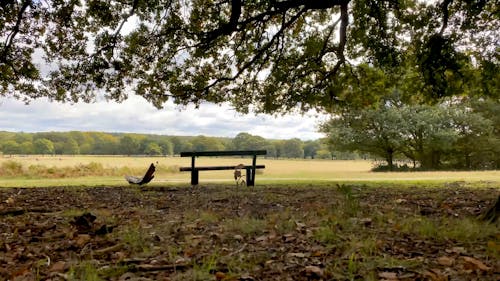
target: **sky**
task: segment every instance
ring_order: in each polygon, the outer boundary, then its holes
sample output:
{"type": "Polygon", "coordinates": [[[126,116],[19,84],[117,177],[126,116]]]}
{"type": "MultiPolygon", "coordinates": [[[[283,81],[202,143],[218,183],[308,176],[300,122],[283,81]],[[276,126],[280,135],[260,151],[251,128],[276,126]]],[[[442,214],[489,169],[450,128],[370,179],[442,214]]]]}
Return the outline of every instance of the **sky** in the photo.
{"type": "MultiPolygon", "coordinates": [[[[298,138],[302,140],[314,140],[325,136],[318,132],[318,125],[328,117],[312,112],[303,115],[299,114],[290,114],[282,116],[274,116],[262,114],[257,115],[253,113],[243,115],[236,112],[228,105],[202,104],[198,110],[192,106],[181,108],[171,103],[166,103],[164,109],[159,110],[140,97],[131,94],[127,100],[121,103],[104,101],[93,103],[64,104],[55,102],[50,102],[46,99],[38,99],[31,101],[29,105],[15,99],[0,96],[0,131],[21,132],[40,132],[55,131],[59,132],[74,131],[89,131],[191,136],[201,135],[223,137],[235,137],[239,132],[244,132],[270,139],[285,139],[298,138]]],[[[39,64],[42,75],[50,73],[50,66],[44,62],[41,51],[36,51],[34,55],[35,64],[39,64]]],[[[133,17],[125,25],[122,30],[123,35],[127,33],[137,24],[133,17]]]]}
{"type": "Polygon", "coordinates": [[[223,137],[235,137],[238,133],[243,132],[263,137],[267,139],[285,139],[298,138],[302,140],[313,140],[325,136],[317,132],[319,123],[326,120],[326,116],[311,112],[303,115],[299,114],[290,114],[283,116],[275,116],[251,113],[245,115],[238,113],[228,105],[202,104],[199,109],[190,106],[182,108],[168,102],[163,109],[159,110],[140,97],[133,95],[122,103],[103,101],[92,103],[78,103],[74,104],[50,102],[46,99],[38,99],[31,101],[29,105],[12,98],[0,97],[0,131],[21,132],[42,132],[55,131],[59,132],[74,131],[88,131],[134,133],[187,136],[195,136],[199,135],[223,137]]]}

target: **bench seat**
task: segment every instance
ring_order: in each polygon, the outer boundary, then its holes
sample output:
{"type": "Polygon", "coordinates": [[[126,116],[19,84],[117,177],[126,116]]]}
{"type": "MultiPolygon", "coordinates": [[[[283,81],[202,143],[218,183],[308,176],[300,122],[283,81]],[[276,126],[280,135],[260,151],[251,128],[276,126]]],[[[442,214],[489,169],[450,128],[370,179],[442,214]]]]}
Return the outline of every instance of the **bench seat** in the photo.
{"type": "Polygon", "coordinates": [[[195,151],[181,152],[180,155],[182,157],[191,157],[191,167],[180,167],[180,171],[187,171],[191,172],[191,185],[198,185],[199,179],[199,171],[220,170],[234,170],[238,168],[246,170],[246,182],[247,186],[254,186],[255,182],[256,169],[263,169],[266,167],[263,165],[256,165],[256,159],[258,155],[266,155],[268,151],[264,150],[242,150],[240,151],[195,151]],[[226,166],[206,166],[196,167],[195,162],[196,157],[202,157],[204,156],[215,156],[219,157],[236,156],[252,156],[252,165],[248,165],[226,166]]]}
{"type": "MultiPolygon", "coordinates": [[[[200,167],[195,167],[194,170],[202,171],[217,170],[232,170],[236,169],[237,166],[198,166],[200,167]]],[[[193,171],[193,168],[191,167],[180,167],[180,171],[193,171]]],[[[258,169],[265,169],[265,165],[256,165],[255,168],[258,169]]],[[[251,165],[246,165],[242,168],[247,169],[251,169],[254,167],[251,165]]]]}
{"type": "Polygon", "coordinates": [[[264,150],[246,150],[244,151],[207,151],[181,152],[180,155],[182,157],[187,157],[212,156],[239,156],[266,155],[268,151],[264,150]]]}

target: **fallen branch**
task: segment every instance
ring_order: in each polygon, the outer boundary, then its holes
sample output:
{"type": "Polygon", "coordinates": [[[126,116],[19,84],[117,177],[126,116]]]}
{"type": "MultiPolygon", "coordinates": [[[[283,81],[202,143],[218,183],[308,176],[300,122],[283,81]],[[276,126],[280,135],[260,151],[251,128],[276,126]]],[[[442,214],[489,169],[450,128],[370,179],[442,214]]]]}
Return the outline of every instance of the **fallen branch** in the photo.
{"type": "Polygon", "coordinates": [[[190,267],[190,265],[188,264],[165,264],[161,265],[153,264],[140,264],[135,267],[137,270],[142,271],[154,271],[173,270],[181,270],[190,267]]]}
{"type": "Polygon", "coordinates": [[[49,274],[49,277],[58,277],[64,280],[69,280],[70,278],[68,274],[61,273],[57,272],[53,272],[49,274]]]}
{"type": "Polygon", "coordinates": [[[145,264],[142,264],[138,265],[132,265],[131,267],[132,271],[168,271],[183,270],[188,268],[192,265],[188,264],[173,264],[159,265],[145,264]]]}
{"type": "Polygon", "coordinates": [[[128,259],[120,260],[120,264],[123,265],[128,266],[131,271],[168,271],[183,270],[192,266],[190,263],[185,263],[163,264],[152,264],[144,263],[148,260],[144,258],[132,258],[128,259]]]}
{"type": "Polygon", "coordinates": [[[47,242],[59,240],[64,238],[68,235],[65,233],[57,233],[57,234],[49,236],[33,236],[31,239],[32,242],[38,241],[47,242]]]}
{"type": "Polygon", "coordinates": [[[27,212],[23,209],[12,209],[8,210],[0,211],[0,216],[15,216],[22,215],[27,212]]]}
{"type": "Polygon", "coordinates": [[[9,209],[1,211],[0,212],[0,216],[17,216],[22,215],[26,213],[52,213],[55,211],[43,208],[36,208],[26,209],[16,208],[14,209],[9,209]]]}
{"type": "Polygon", "coordinates": [[[102,255],[106,254],[110,252],[118,251],[119,249],[123,248],[124,244],[120,243],[112,246],[100,249],[93,251],[93,254],[98,255],[102,255]]]}
{"type": "Polygon", "coordinates": [[[247,244],[245,243],[241,248],[235,251],[228,254],[228,256],[232,256],[240,253],[246,248],[247,244]]]}

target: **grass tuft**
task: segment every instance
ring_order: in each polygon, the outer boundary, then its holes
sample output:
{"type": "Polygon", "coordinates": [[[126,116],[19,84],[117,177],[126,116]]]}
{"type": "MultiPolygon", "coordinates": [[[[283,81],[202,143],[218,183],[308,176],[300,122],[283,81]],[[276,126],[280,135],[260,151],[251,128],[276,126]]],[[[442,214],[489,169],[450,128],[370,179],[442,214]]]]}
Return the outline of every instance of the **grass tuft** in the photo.
{"type": "Polygon", "coordinates": [[[239,218],[234,218],[227,220],[223,223],[225,230],[233,233],[237,233],[245,235],[254,235],[259,234],[264,232],[268,224],[266,220],[264,220],[248,217],[237,217],[239,218]]]}

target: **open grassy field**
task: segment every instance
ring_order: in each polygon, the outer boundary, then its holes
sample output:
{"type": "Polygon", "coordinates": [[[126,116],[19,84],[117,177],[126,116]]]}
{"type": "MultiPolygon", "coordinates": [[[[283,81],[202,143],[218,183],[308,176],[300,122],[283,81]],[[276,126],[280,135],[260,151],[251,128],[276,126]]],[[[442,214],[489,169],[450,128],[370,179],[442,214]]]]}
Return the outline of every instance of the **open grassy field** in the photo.
{"type": "MultiPolygon", "coordinates": [[[[360,160],[352,161],[334,160],[282,160],[258,158],[256,163],[266,165],[266,169],[258,171],[256,179],[257,184],[261,184],[297,182],[313,183],[326,182],[362,182],[367,181],[374,182],[454,182],[458,181],[475,182],[500,182],[500,171],[473,171],[469,172],[461,171],[411,172],[370,172],[373,162],[360,160]]],[[[139,175],[145,171],[149,163],[155,163],[157,167],[156,176],[151,184],[170,184],[189,183],[190,172],[178,173],[178,167],[190,165],[191,158],[171,157],[135,157],[101,156],[4,156],[0,158],[0,168],[4,162],[13,161],[20,164],[25,169],[34,165],[49,167],[55,170],[98,162],[104,168],[113,172],[102,175],[46,177],[28,176],[7,176],[0,177],[0,187],[47,186],[63,186],[74,185],[78,186],[111,185],[122,185],[124,181],[123,176],[127,174],[139,175]]],[[[223,158],[201,157],[196,160],[196,165],[203,166],[250,164],[251,158],[223,158]]],[[[232,171],[207,171],[200,173],[200,183],[207,182],[232,182],[232,171]]]]}

